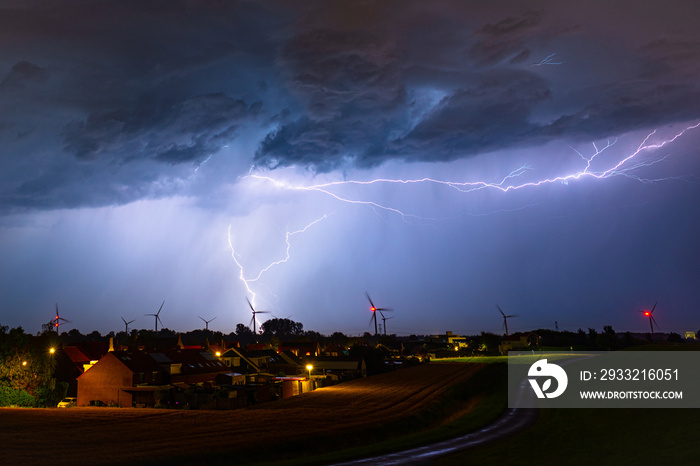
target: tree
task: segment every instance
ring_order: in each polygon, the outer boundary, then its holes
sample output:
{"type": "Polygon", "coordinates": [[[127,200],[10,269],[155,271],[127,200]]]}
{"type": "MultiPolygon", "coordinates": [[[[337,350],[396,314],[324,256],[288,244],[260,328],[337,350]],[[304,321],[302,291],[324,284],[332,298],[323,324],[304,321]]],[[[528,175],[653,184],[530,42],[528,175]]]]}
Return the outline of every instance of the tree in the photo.
{"type": "Polygon", "coordinates": [[[294,321],[290,319],[273,318],[263,323],[261,327],[264,335],[269,336],[276,336],[282,338],[293,336],[298,336],[303,334],[303,324],[294,321]]]}
{"type": "Polygon", "coordinates": [[[56,362],[49,349],[52,345],[52,334],[46,332],[38,336],[32,336],[24,333],[22,327],[14,328],[7,332],[7,327],[0,326],[0,390],[2,394],[0,403],[18,404],[25,406],[34,406],[37,402],[37,398],[41,399],[44,404],[52,401],[51,393],[57,389],[53,374],[56,362]]]}
{"type": "Polygon", "coordinates": [[[250,328],[245,325],[241,323],[240,323],[236,325],[236,334],[239,338],[244,337],[251,337],[253,336],[253,332],[250,328]]]}
{"type": "Polygon", "coordinates": [[[606,350],[615,350],[620,347],[620,343],[618,338],[615,332],[612,327],[608,325],[603,327],[603,332],[597,338],[596,342],[599,349],[606,350]]]}

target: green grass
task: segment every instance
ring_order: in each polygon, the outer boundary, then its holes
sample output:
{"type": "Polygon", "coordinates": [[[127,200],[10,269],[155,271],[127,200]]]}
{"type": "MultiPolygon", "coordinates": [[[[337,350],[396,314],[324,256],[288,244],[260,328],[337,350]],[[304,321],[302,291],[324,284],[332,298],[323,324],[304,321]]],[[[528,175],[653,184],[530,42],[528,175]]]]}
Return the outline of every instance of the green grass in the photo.
{"type": "MultiPolygon", "coordinates": [[[[463,357],[432,359],[433,362],[447,362],[470,363],[502,363],[531,364],[540,359],[545,358],[549,360],[566,359],[571,358],[572,355],[567,351],[555,352],[535,351],[533,354],[529,353],[517,356],[485,356],[463,357]]],[[[581,356],[581,354],[577,354],[576,356],[581,356]]]]}

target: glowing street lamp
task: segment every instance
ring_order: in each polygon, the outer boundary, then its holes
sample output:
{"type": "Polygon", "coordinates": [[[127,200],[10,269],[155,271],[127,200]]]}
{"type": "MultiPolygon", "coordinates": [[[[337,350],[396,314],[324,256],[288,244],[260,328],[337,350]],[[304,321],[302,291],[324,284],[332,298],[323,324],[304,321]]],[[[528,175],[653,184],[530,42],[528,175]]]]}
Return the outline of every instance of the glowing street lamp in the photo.
{"type": "Polygon", "coordinates": [[[53,347],[51,347],[49,351],[51,355],[52,353],[52,356],[55,352],[55,348],[53,347]]]}
{"type": "Polygon", "coordinates": [[[311,365],[307,365],[306,368],[308,370],[309,374],[309,380],[311,377],[311,372],[313,368],[313,366],[311,365]]]}

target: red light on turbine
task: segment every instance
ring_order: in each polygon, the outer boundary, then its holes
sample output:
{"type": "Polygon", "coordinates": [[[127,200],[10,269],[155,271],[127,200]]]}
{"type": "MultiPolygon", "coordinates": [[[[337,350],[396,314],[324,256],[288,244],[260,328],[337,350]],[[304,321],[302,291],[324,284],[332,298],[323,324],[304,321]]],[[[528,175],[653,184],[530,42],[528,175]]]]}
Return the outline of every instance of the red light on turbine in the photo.
{"type": "Polygon", "coordinates": [[[375,307],[371,307],[370,309],[372,312],[376,311],[376,308],[375,307]]]}
{"type": "Polygon", "coordinates": [[[652,314],[648,311],[644,311],[644,316],[650,317],[649,316],[652,314]]]}

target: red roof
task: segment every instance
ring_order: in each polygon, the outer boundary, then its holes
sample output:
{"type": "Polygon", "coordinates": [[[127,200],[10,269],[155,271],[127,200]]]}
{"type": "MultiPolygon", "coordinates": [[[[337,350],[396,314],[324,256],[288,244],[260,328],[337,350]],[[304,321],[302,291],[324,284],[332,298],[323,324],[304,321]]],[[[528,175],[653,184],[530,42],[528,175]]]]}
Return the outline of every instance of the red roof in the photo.
{"type": "Polygon", "coordinates": [[[90,362],[90,358],[83,353],[79,347],[73,346],[64,346],[63,350],[65,353],[74,364],[82,364],[90,362]]]}

